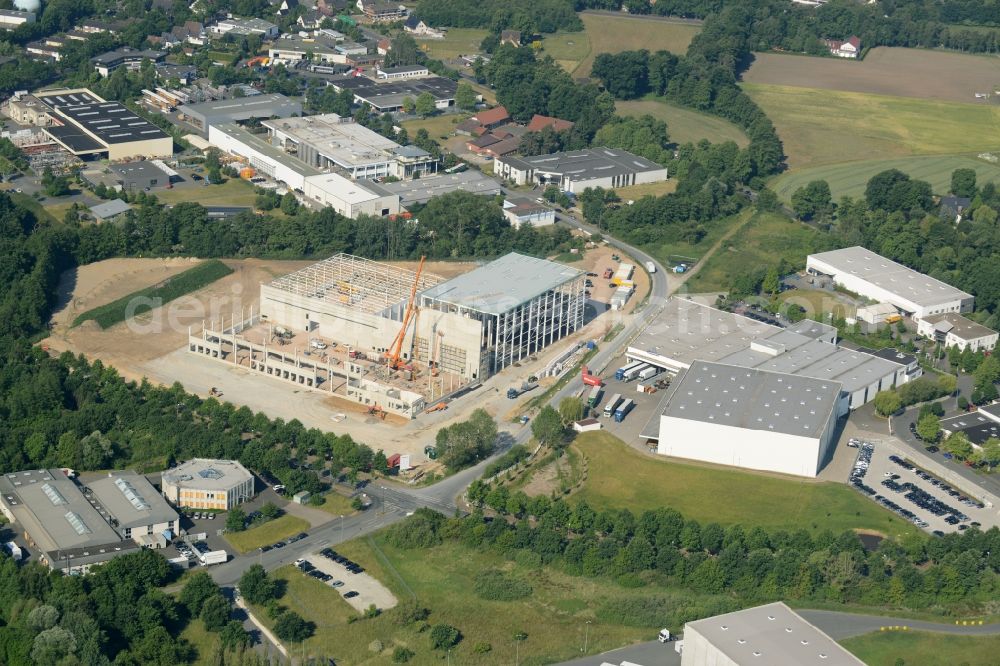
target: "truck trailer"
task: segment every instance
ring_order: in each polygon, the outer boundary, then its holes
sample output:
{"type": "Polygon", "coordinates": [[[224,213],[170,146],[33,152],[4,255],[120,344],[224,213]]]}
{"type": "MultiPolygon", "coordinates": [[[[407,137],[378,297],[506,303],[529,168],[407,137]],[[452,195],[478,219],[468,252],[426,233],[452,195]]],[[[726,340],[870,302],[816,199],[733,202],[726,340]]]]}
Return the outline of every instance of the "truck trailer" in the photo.
{"type": "Polygon", "coordinates": [[[596,408],[602,395],[603,391],[601,387],[595,385],[592,389],[589,395],[588,402],[588,406],[592,409],[596,408]]]}
{"type": "Polygon", "coordinates": [[[649,366],[641,370],[638,375],[638,378],[643,381],[650,378],[654,376],[660,372],[659,368],[649,365],[649,366]]]}
{"type": "Polygon", "coordinates": [[[615,379],[619,381],[623,380],[626,373],[632,369],[643,365],[643,361],[633,361],[617,369],[615,373],[615,379]]]}
{"type": "Polygon", "coordinates": [[[512,384],[508,389],[506,394],[508,399],[515,399],[521,395],[537,387],[538,383],[535,381],[526,381],[519,384],[512,384]]]}
{"type": "Polygon", "coordinates": [[[642,372],[648,368],[653,367],[646,363],[641,363],[640,365],[630,368],[627,372],[623,373],[622,381],[629,382],[637,378],[642,372]]]}
{"type": "Polygon", "coordinates": [[[604,410],[604,416],[607,418],[611,418],[615,412],[615,410],[621,401],[621,394],[614,394],[610,399],[605,405],[604,410]]]}
{"type": "Polygon", "coordinates": [[[634,401],[630,399],[626,399],[617,408],[614,413],[614,418],[615,422],[622,422],[635,405],[634,401]]]}

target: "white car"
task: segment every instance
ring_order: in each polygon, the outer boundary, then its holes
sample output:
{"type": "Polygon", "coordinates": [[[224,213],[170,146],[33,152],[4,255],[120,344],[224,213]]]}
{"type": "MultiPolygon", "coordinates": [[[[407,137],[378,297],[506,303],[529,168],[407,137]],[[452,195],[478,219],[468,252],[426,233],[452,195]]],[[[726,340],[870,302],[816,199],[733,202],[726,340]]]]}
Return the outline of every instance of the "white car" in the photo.
{"type": "Polygon", "coordinates": [[[329,346],[324,342],[317,339],[310,340],[310,345],[313,349],[322,350],[327,348],[329,346]]]}

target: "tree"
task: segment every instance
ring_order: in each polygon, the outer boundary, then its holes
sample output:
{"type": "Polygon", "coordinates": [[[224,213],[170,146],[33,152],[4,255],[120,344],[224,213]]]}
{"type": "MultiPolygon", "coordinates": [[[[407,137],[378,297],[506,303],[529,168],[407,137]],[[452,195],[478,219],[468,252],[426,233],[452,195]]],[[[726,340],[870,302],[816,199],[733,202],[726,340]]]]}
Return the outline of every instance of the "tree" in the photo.
{"type": "Polygon", "coordinates": [[[563,424],[568,427],[571,424],[583,418],[584,406],[581,399],[573,396],[569,396],[560,400],[559,407],[559,413],[562,419],[563,424]]]}
{"type": "Polygon", "coordinates": [[[833,211],[832,197],[828,183],[824,180],[814,180],[794,192],[791,199],[793,208],[800,219],[807,220],[826,217],[833,211]]]}
{"type": "Polygon", "coordinates": [[[558,447],[564,443],[565,437],[565,430],[561,416],[555,409],[546,404],[540,411],[532,423],[531,430],[535,439],[545,446],[558,447]]]}
{"type": "Polygon", "coordinates": [[[280,516],[281,514],[281,509],[272,502],[266,502],[260,507],[259,511],[262,517],[268,520],[271,520],[280,516]]]}
{"type": "Polygon", "coordinates": [[[471,111],[476,108],[477,101],[477,97],[475,92],[469,83],[465,82],[458,83],[455,95],[455,101],[457,106],[461,109],[471,111]]]}
{"type": "Polygon", "coordinates": [[[295,642],[301,642],[310,637],[314,633],[315,627],[312,623],[305,620],[298,614],[293,611],[284,611],[275,619],[274,631],[278,638],[284,641],[295,642]]]}
{"type": "Polygon", "coordinates": [[[436,105],[434,97],[428,92],[424,92],[417,96],[415,103],[414,110],[416,114],[422,117],[427,117],[433,114],[436,110],[436,105]]]}
{"type": "Polygon", "coordinates": [[[940,428],[940,420],[938,416],[932,413],[928,413],[921,416],[918,421],[916,427],[916,433],[923,441],[932,442],[936,441],[940,428]]]}
{"type": "Polygon", "coordinates": [[[885,390],[877,393],[873,401],[874,407],[877,413],[882,416],[887,417],[898,411],[902,406],[902,401],[899,394],[893,390],[885,390]]]}
{"type": "Polygon", "coordinates": [[[943,447],[945,451],[953,455],[956,459],[965,460],[971,456],[973,451],[972,445],[965,433],[960,431],[952,434],[945,441],[943,447]]]}
{"type": "Polygon", "coordinates": [[[228,623],[231,609],[228,600],[220,594],[215,594],[204,601],[199,615],[207,631],[221,631],[228,623]]]}
{"type": "Polygon", "coordinates": [[[28,626],[33,630],[37,632],[49,629],[55,626],[59,618],[59,611],[51,605],[45,604],[32,609],[28,615],[27,622],[28,626]]]}
{"type": "Polygon", "coordinates": [[[299,207],[299,203],[294,193],[288,192],[282,196],[280,206],[281,211],[287,215],[291,216],[295,215],[299,207]]]}
{"type": "Polygon", "coordinates": [[[250,645],[250,636],[239,621],[231,619],[219,633],[219,639],[223,647],[228,650],[237,651],[250,645]]]}
{"type": "Polygon", "coordinates": [[[214,596],[220,594],[219,587],[207,572],[200,571],[193,574],[185,584],[181,591],[179,598],[180,602],[186,606],[193,617],[200,614],[204,601],[214,596]]]}
{"type": "Polygon", "coordinates": [[[951,177],[951,193],[956,196],[963,197],[974,198],[977,192],[976,185],[977,175],[975,170],[970,168],[960,168],[953,171],[951,177]]]}
{"type": "Polygon", "coordinates": [[[977,453],[979,460],[987,465],[991,470],[1000,464],[1000,439],[992,437],[985,442],[977,453]]]}
{"type": "Polygon", "coordinates": [[[238,532],[243,531],[246,527],[247,516],[243,510],[238,507],[234,507],[228,513],[226,521],[226,530],[230,532],[238,532]]]}
{"type": "Polygon", "coordinates": [[[275,597],[275,585],[261,565],[255,564],[249,567],[240,578],[239,587],[240,592],[247,601],[253,604],[263,604],[275,597]]]}
{"type": "Polygon", "coordinates": [[[73,633],[59,626],[55,626],[39,633],[35,638],[32,646],[31,657],[36,664],[59,664],[61,660],[75,652],[77,648],[76,638],[73,633]]]}
{"type": "Polygon", "coordinates": [[[771,266],[766,273],[760,288],[765,294],[775,295],[781,292],[781,284],[780,275],[777,266],[771,266]]]}
{"type": "Polygon", "coordinates": [[[436,446],[439,460],[450,469],[461,469],[489,456],[495,448],[497,433],[496,422],[481,408],[474,411],[467,421],[454,424],[438,431],[436,438],[436,446]]]}
{"type": "Polygon", "coordinates": [[[445,649],[450,648],[457,644],[461,638],[459,630],[452,626],[447,624],[437,624],[432,627],[429,637],[432,649],[445,649]]]}
{"type": "Polygon", "coordinates": [[[409,114],[413,114],[416,106],[415,100],[410,96],[406,96],[402,101],[402,109],[404,113],[409,114]]]}

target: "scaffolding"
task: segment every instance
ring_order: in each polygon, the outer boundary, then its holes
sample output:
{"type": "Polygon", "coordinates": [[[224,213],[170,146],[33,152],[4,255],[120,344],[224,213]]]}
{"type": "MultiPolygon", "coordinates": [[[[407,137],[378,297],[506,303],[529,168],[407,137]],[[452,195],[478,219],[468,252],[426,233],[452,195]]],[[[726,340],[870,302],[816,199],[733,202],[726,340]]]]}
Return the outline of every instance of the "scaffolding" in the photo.
{"type": "MultiPolygon", "coordinates": [[[[274,280],[269,285],[275,288],[296,295],[339,305],[347,305],[360,311],[400,320],[417,276],[417,272],[343,253],[274,280]]],[[[443,278],[423,271],[417,284],[418,292],[441,283],[443,278]]]]}

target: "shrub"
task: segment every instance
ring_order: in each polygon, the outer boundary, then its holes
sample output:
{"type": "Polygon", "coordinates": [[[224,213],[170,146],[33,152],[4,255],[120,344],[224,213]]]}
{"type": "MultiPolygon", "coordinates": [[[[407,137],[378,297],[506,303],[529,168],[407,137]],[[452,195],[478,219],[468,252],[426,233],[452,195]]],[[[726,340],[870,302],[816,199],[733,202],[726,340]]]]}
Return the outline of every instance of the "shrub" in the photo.
{"type": "Polygon", "coordinates": [[[645,582],[637,573],[624,573],[617,578],[617,582],[621,587],[628,588],[637,588],[645,586],[645,582]]]}
{"type": "Polygon", "coordinates": [[[525,598],[532,593],[532,587],[526,582],[509,576],[498,570],[489,569],[480,572],[475,576],[474,587],[475,594],[483,599],[499,601],[512,601],[525,598]]]}
{"type": "Polygon", "coordinates": [[[514,561],[520,566],[531,569],[536,569],[542,566],[542,558],[540,554],[526,549],[519,549],[515,554],[514,561]]]}
{"type": "Polygon", "coordinates": [[[427,619],[429,615],[429,610],[421,605],[419,601],[415,599],[407,599],[400,602],[392,611],[392,616],[396,624],[402,626],[406,626],[416,622],[421,622],[427,619]]]}
{"type": "Polygon", "coordinates": [[[371,604],[364,612],[364,616],[369,619],[377,617],[380,613],[380,611],[375,604],[371,604]]]}
{"type": "Polygon", "coordinates": [[[524,445],[515,445],[508,452],[493,462],[486,466],[481,477],[488,479],[502,471],[513,466],[529,457],[530,452],[524,445]]]}
{"type": "Polygon", "coordinates": [[[382,641],[378,639],[374,639],[368,646],[369,651],[377,654],[382,652],[384,648],[382,641]]]}
{"type": "Polygon", "coordinates": [[[407,648],[398,645],[393,652],[392,657],[393,663],[405,663],[409,662],[415,653],[407,648]]]}
{"type": "Polygon", "coordinates": [[[445,649],[455,646],[461,639],[461,634],[458,629],[446,624],[439,624],[433,626],[430,633],[430,642],[433,649],[445,649]]]}
{"type": "Polygon", "coordinates": [[[492,649],[491,643],[486,642],[477,642],[473,649],[474,653],[479,654],[485,654],[489,653],[492,649]]]}
{"type": "Polygon", "coordinates": [[[386,535],[386,541],[395,547],[403,549],[428,548],[440,544],[442,540],[439,530],[445,521],[445,517],[441,514],[426,508],[416,509],[415,514],[388,529],[386,535]]]}

